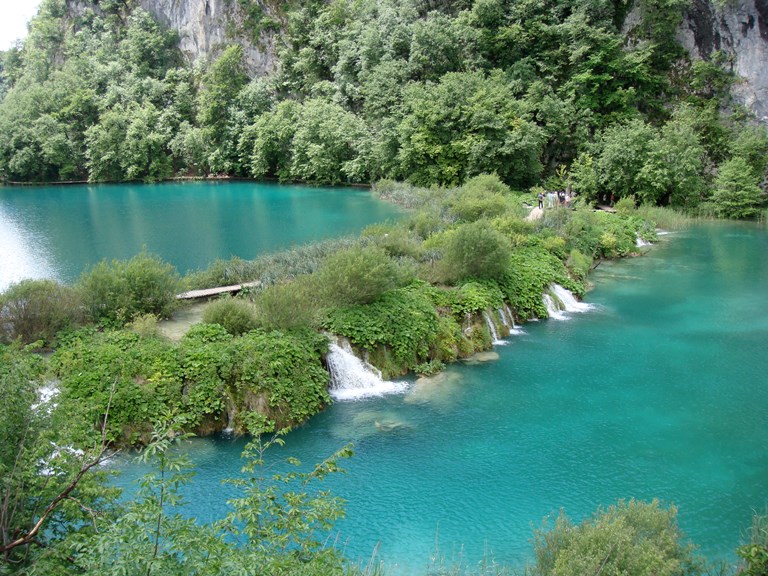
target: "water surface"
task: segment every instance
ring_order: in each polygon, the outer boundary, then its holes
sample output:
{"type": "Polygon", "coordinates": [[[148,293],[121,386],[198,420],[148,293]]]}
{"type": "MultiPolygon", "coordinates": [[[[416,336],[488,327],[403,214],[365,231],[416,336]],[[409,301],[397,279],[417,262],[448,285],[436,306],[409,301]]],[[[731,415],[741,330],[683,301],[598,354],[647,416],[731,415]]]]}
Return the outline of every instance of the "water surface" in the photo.
{"type": "MultiPolygon", "coordinates": [[[[709,558],[731,560],[754,510],[764,509],[768,492],[768,354],[764,353],[768,336],[768,233],[750,226],[712,225],[673,235],[642,257],[600,267],[594,277],[595,289],[587,295],[596,309],[566,320],[531,323],[506,346],[497,347],[499,361],[470,366],[453,365],[429,385],[414,384],[405,395],[338,403],[289,436],[284,452],[315,463],[349,441],[355,442],[356,457],[346,463],[347,473],[328,480],[327,486],[347,500],[347,518],[338,523],[338,544],[350,557],[367,560],[376,547],[390,574],[422,573],[434,555],[475,566],[485,555],[519,566],[531,558],[531,529],[560,508],[577,520],[622,498],[658,499],[678,506],[681,527],[709,558]]],[[[239,474],[242,440],[199,439],[190,447],[199,475],[189,491],[191,515],[208,521],[226,513],[225,500],[235,494],[219,480],[239,474]]]]}
{"type": "Polygon", "coordinates": [[[205,182],[25,187],[0,187],[0,290],[22,278],[53,278],[65,282],[72,282],[88,267],[104,259],[128,259],[145,248],[176,266],[181,273],[207,267],[212,261],[237,256],[248,260],[264,253],[316,240],[356,233],[369,224],[395,217],[400,213],[395,207],[374,198],[368,190],[300,186],[238,181],[234,182],[205,182]]]}

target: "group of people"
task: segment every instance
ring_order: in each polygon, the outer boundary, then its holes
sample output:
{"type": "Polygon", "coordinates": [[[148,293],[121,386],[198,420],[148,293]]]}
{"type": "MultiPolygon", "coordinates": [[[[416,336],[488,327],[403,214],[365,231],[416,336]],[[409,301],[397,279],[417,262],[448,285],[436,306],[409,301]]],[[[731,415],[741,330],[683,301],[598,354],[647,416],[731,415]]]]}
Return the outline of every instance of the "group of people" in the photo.
{"type": "Polygon", "coordinates": [[[546,199],[547,208],[552,208],[558,206],[566,207],[570,208],[572,203],[573,197],[568,190],[557,190],[559,191],[539,192],[538,195],[538,206],[540,209],[544,209],[544,202],[546,199]]]}

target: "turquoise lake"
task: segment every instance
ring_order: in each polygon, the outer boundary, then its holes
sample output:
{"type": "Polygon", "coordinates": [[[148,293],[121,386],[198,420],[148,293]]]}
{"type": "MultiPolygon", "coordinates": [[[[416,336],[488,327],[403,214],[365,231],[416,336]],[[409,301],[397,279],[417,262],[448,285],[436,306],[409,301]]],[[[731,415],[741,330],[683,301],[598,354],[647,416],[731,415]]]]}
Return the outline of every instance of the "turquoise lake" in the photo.
{"type": "MultiPolygon", "coordinates": [[[[601,265],[593,275],[594,288],[586,298],[595,308],[565,319],[529,323],[504,346],[497,346],[498,361],[474,365],[456,364],[430,382],[413,382],[404,394],[337,403],[288,436],[282,455],[294,455],[306,463],[318,462],[349,441],[354,442],[356,455],[345,463],[346,473],[328,479],[323,485],[346,500],[347,517],[336,525],[335,542],[351,558],[366,562],[376,548],[389,574],[423,574],[434,556],[473,567],[485,557],[518,566],[530,560],[532,529],[561,508],[577,521],[622,498],[658,499],[678,507],[681,527],[706,557],[732,562],[753,513],[768,505],[768,256],[768,235],[764,228],[726,224],[701,226],[665,237],[644,256],[601,265]]],[[[199,473],[186,493],[191,504],[185,512],[205,522],[226,514],[226,500],[238,494],[220,480],[238,475],[244,440],[218,437],[193,441],[187,447],[199,473]]],[[[120,482],[127,483],[143,470],[130,465],[120,482]]]]}
{"type": "Polygon", "coordinates": [[[85,268],[105,259],[129,259],[145,248],[174,265],[181,273],[206,267],[216,259],[227,259],[233,256],[250,259],[264,253],[321,239],[359,233],[366,225],[396,217],[401,211],[377,199],[368,190],[284,185],[246,181],[209,182],[21,187],[0,187],[0,291],[9,284],[25,278],[53,278],[66,283],[76,280],[85,268]]]}

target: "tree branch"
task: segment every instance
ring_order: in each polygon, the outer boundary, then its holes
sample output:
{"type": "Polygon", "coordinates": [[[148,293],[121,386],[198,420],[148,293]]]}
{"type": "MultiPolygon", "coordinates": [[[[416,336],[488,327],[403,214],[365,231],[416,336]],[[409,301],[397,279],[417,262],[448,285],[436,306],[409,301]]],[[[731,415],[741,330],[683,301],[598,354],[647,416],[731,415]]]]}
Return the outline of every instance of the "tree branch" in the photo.
{"type": "Polygon", "coordinates": [[[57,509],[62,502],[69,499],[75,499],[70,496],[86,473],[106,459],[104,456],[107,448],[107,440],[106,425],[117,382],[116,379],[112,385],[105,413],[104,423],[102,427],[101,440],[97,453],[92,460],[84,462],[75,476],[67,485],[48,505],[29,531],[12,541],[0,547],[0,554],[6,555],[15,548],[35,543],[40,544],[36,539],[45,523],[57,509]]]}

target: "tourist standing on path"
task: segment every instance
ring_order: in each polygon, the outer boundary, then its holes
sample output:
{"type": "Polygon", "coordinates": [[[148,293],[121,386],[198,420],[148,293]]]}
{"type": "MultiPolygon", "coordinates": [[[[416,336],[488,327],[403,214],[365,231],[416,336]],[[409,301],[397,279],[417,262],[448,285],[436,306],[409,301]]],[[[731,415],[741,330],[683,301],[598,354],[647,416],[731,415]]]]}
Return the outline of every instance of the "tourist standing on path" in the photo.
{"type": "Polygon", "coordinates": [[[543,192],[539,192],[537,196],[538,200],[538,208],[543,210],[544,206],[544,194],[543,192]]]}

